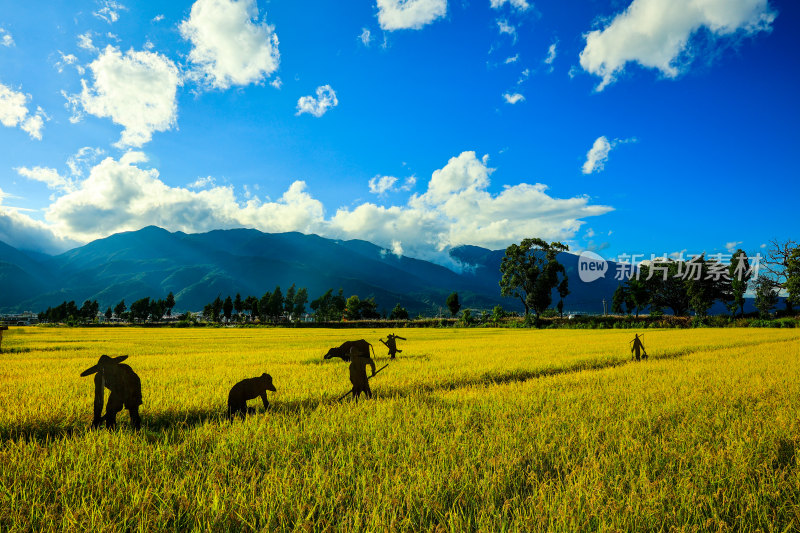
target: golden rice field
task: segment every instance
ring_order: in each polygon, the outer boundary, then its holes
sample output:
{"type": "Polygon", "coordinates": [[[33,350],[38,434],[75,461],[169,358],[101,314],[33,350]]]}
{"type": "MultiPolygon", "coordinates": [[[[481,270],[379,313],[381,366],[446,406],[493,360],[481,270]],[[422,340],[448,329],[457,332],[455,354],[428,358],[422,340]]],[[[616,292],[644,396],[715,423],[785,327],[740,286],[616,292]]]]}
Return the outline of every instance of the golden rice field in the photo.
{"type": "Polygon", "coordinates": [[[152,531],[157,530],[270,531],[800,531],[800,482],[797,453],[800,442],[800,330],[771,329],[648,330],[644,338],[650,360],[631,363],[628,347],[634,332],[615,330],[410,329],[400,331],[402,354],[371,382],[376,399],[355,403],[334,401],[350,388],[347,364],[338,359],[322,362],[326,349],[345,340],[364,338],[375,344],[379,367],[388,362],[380,339],[387,330],[259,329],[13,328],[5,333],[0,363],[0,531],[152,531]],[[142,432],[132,432],[123,410],[118,431],[90,431],[93,382],[78,375],[102,354],[125,355],[143,383],[142,432]],[[235,381],[269,372],[278,390],[269,394],[272,407],[266,414],[256,399],[257,413],[232,424],[223,417],[228,391],[235,381]]]}

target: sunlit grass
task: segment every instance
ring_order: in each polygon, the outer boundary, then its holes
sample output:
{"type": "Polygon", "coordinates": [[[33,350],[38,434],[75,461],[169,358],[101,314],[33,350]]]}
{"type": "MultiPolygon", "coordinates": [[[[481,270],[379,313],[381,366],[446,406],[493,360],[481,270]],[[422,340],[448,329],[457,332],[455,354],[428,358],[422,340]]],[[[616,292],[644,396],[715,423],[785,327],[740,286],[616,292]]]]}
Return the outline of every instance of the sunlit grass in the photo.
{"type": "Polygon", "coordinates": [[[747,329],[648,330],[644,339],[650,361],[630,363],[630,332],[615,330],[404,329],[398,359],[390,362],[379,339],[385,330],[251,329],[105,329],[13,328],[4,335],[0,374],[0,530],[54,530],[73,529],[150,531],[156,529],[406,531],[593,530],[792,530],[800,527],[800,488],[795,451],[800,443],[800,331],[747,329]],[[142,432],[130,432],[126,410],[119,415],[120,431],[89,431],[93,382],[78,375],[102,354],[124,355],[143,381],[142,432]],[[371,384],[378,399],[356,403],[334,401],[350,388],[346,363],[321,360],[328,347],[363,337],[375,346],[379,365],[390,364],[371,384]],[[238,380],[269,372],[279,392],[270,395],[271,412],[257,414],[231,424],[222,417],[229,388],[238,380]]]}

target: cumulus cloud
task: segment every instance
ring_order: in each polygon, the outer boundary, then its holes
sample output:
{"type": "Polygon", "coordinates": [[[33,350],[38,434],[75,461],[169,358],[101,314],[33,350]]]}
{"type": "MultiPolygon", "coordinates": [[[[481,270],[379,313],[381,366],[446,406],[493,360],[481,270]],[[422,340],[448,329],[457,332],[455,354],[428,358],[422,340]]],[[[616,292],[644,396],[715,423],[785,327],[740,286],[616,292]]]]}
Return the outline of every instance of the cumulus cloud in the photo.
{"type": "Polygon", "coordinates": [[[9,196],[0,189],[0,241],[18,249],[47,253],[59,253],[78,245],[76,241],[60,238],[55,235],[50,225],[36,220],[25,214],[20,209],[3,205],[3,200],[9,196]]]}
{"type": "Polygon", "coordinates": [[[502,8],[504,4],[508,4],[513,7],[520,11],[524,11],[530,8],[530,4],[528,4],[527,0],[490,0],[490,4],[493,9],[498,9],[502,8]]]}
{"type": "Polygon", "coordinates": [[[377,0],[379,26],[384,30],[391,31],[402,29],[418,29],[446,15],[447,5],[447,0],[377,0]]]}
{"type": "Polygon", "coordinates": [[[504,93],[503,96],[506,102],[512,105],[525,100],[524,96],[519,93],[504,93]]]}
{"type": "Polygon", "coordinates": [[[615,147],[620,144],[637,143],[637,138],[619,139],[608,140],[604,135],[595,140],[591,148],[587,154],[587,159],[582,168],[583,174],[589,174],[602,171],[607,160],[609,152],[615,147]]]}
{"type": "Polygon", "coordinates": [[[176,91],[182,82],[178,69],[170,59],[158,53],[130,50],[124,54],[110,44],[89,66],[93,76],[92,85],[82,80],[83,91],[78,95],[64,95],[73,109],[73,122],[81,119],[81,110],[98,117],[107,117],[124,128],[116,147],[139,147],[150,141],[154,132],[170,130],[176,123],[177,117],[176,91]]]}
{"type": "Polygon", "coordinates": [[[119,18],[119,12],[127,9],[124,5],[112,0],[105,0],[100,3],[102,7],[93,13],[94,16],[105,21],[110,24],[116,22],[119,18]]]}
{"type": "Polygon", "coordinates": [[[37,166],[32,168],[24,167],[18,167],[15,169],[18,174],[28,179],[46,184],[48,188],[55,190],[59,190],[68,192],[74,189],[74,183],[70,180],[60,175],[57,170],[50,168],[37,166]]]}
{"type": "Polygon", "coordinates": [[[304,96],[299,99],[297,105],[297,111],[296,115],[300,115],[304,113],[308,113],[318,118],[324,115],[329,109],[338,105],[338,100],[335,92],[329,84],[316,88],[316,98],[313,96],[304,96]]]}
{"type": "Polygon", "coordinates": [[[10,47],[15,44],[12,35],[8,31],[3,28],[0,28],[0,46],[10,47]]]}
{"type": "Polygon", "coordinates": [[[47,117],[42,108],[37,106],[37,110],[31,114],[27,105],[31,97],[21,92],[16,91],[7,86],[0,83],[0,124],[7,127],[14,127],[18,126],[32,138],[38,140],[42,139],[42,130],[44,126],[44,121],[47,117]]]}
{"type": "Polygon", "coordinates": [[[748,35],[771,30],[771,25],[776,16],[767,0],[670,0],[634,0],[625,11],[615,16],[604,28],[591,31],[584,35],[587,44],[580,54],[580,65],[586,71],[603,79],[595,90],[600,91],[615,81],[628,62],[634,62],[646,68],[658,69],[667,78],[675,78],[691,60],[692,53],[690,43],[691,37],[704,28],[712,38],[720,38],[737,34],[748,35]]]}
{"type": "MultiPolygon", "coordinates": [[[[45,212],[47,226],[27,220],[17,213],[14,224],[26,223],[40,229],[49,229],[52,236],[85,241],[154,224],[172,231],[196,232],[249,226],[266,232],[298,231],[333,238],[358,238],[371,241],[395,253],[449,264],[448,248],[462,244],[472,244],[497,249],[531,235],[549,239],[568,240],[578,233],[585,218],[609,213],[611,207],[591,204],[586,196],[561,199],[547,195],[547,185],[522,183],[489,193],[493,169],[488,166],[488,156],[479,158],[470,150],[452,158],[440,169],[433,172],[424,192],[412,195],[404,205],[383,205],[367,202],[351,207],[342,207],[327,217],[322,203],[307,192],[305,182],[295,181],[277,201],[263,201],[251,193],[243,201],[230,186],[218,186],[212,178],[202,178],[189,187],[172,187],[163,182],[155,168],[148,168],[146,158],[141,152],[130,152],[119,158],[107,157],[94,166],[85,179],[60,181],[55,172],[47,177],[58,189],[57,197],[45,212]]],[[[374,187],[401,188],[414,185],[413,176],[399,186],[399,179],[373,180],[374,187]]]]}
{"type": "Polygon", "coordinates": [[[582,168],[582,172],[585,174],[590,174],[594,172],[598,172],[603,170],[605,161],[608,159],[608,154],[612,148],[611,144],[605,136],[601,136],[595,140],[591,148],[587,154],[587,158],[582,168]]]}
{"type": "Polygon", "coordinates": [[[352,209],[340,208],[330,220],[329,231],[335,236],[362,238],[386,247],[396,240],[402,242],[405,255],[445,262],[442,250],[462,244],[471,244],[498,249],[532,234],[548,239],[570,239],[579,230],[585,217],[601,215],[612,210],[607,206],[589,205],[588,197],[582,196],[566,199],[553,198],[546,193],[547,185],[522,183],[515,186],[507,186],[499,193],[493,194],[488,191],[492,169],[488,167],[488,157],[477,158],[475,152],[464,152],[458,156],[451,158],[443,168],[433,172],[427,190],[422,194],[414,194],[405,206],[381,206],[371,203],[364,203],[352,209]]]}
{"type": "Polygon", "coordinates": [[[519,59],[519,54],[515,54],[514,56],[506,58],[507,59],[503,62],[506,64],[514,63],[518,61],[519,59]]]}
{"type": "Polygon", "coordinates": [[[191,76],[211,88],[226,89],[233,85],[243,86],[253,83],[260,83],[278,69],[280,60],[279,41],[273,27],[258,18],[258,8],[255,0],[197,0],[192,7],[189,18],[180,23],[180,34],[194,45],[188,58],[195,66],[191,76]]]}
{"type": "Polygon", "coordinates": [[[167,186],[160,178],[157,169],[142,168],[147,159],[141,152],[129,152],[118,160],[111,157],[104,158],[73,191],[59,197],[46,211],[46,218],[58,234],[71,236],[82,241],[93,239],[117,232],[135,230],[154,223],[171,231],[207,231],[220,228],[255,227],[264,231],[281,232],[291,230],[309,232],[318,227],[323,215],[322,204],[305,193],[305,183],[301,181],[294,182],[277,202],[262,202],[255,198],[243,203],[238,202],[231,187],[214,186],[196,192],[185,188],[167,186]]]}

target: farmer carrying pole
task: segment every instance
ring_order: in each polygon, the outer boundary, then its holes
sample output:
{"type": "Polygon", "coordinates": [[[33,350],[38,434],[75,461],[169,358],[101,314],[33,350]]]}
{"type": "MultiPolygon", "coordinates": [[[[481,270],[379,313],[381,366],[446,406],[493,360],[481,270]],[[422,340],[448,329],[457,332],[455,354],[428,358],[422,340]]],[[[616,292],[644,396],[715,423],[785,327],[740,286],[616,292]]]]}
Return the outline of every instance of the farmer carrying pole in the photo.
{"type": "Polygon", "coordinates": [[[633,358],[637,361],[648,358],[648,356],[641,340],[638,334],[635,334],[635,338],[631,342],[633,343],[631,347],[631,353],[633,354],[633,358]]]}
{"type": "Polygon", "coordinates": [[[393,334],[389,334],[386,341],[379,339],[389,350],[388,354],[391,359],[395,359],[396,354],[402,352],[402,350],[397,349],[396,343],[396,339],[408,340],[404,338],[393,334]]]}
{"type": "Polygon", "coordinates": [[[366,370],[366,366],[370,364],[373,378],[382,369],[389,365],[385,365],[380,370],[376,371],[376,367],[374,361],[368,356],[362,356],[355,350],[351,349],[350,354],[351,359],[349,368],[350,376],[350,380],[352,384],[352,389],[340,398],[340,401],[352,393],[357,401],[360,394],[364,392],[367,398],[372,398],[372,393],[368,381],[366,370]]]}

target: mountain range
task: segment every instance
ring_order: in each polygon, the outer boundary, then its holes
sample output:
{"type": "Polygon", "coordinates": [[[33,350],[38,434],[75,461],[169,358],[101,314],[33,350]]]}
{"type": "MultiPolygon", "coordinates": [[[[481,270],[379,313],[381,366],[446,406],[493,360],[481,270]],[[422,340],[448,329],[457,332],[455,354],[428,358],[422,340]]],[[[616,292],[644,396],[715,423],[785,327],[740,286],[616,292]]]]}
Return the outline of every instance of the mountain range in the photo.
{"type": "MultiPolygon", "coordinates": [[[[374,297],[380,310],[389,311],[399,302],[413,314],[436,315],[444,308],[447,295],[456,290],[464,308],[487,309],[500,305],[509,310],[522,311],[521,303],[517,299],[500,297],[499,268],[505,250],[491,250],[474,246],[461,246],[450,250],[450,256],[461,269],[457,271],[426,261],[402,256],[363,240],[337,240],[293,232],[270,234],[251,229],[219,230],[197,234],[172,232],[150,225],[140,230],[115,234],[55,256],[28,253],[0,242],[0,312],[40,311],[72,299],[80,306],[84,300],[97,300],[102,310],[124,299],[127,304],[144,297],[164,298],[170,291],[176,296],[176,311],[197,311],[218,296],[252,295],[258,297],[280,285],[284,293],[291,284],[308,289],[309,300],[315,299],[329,289],[343,289],[345,296],[356,294],[363,298],[374,297]]],[[[574,312],[601,313],[603,298],[609,301],[618,282],[610,275],[591,283],[582,283],[577,276],[578,255],[563,253],[558,256],[569,276],[571,293],[565,301],[565,309],[574,312]]]]}

